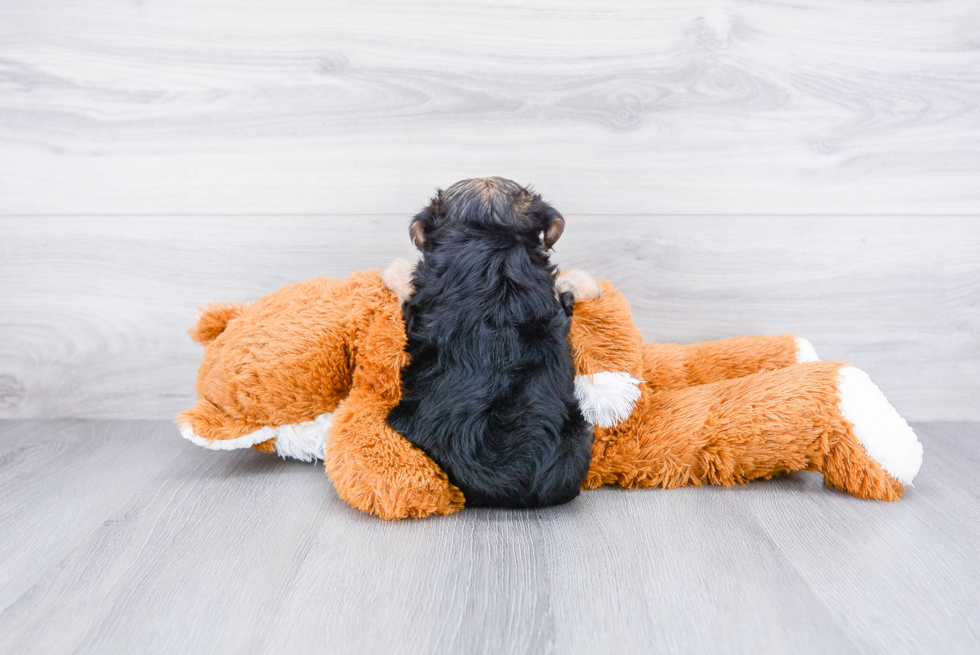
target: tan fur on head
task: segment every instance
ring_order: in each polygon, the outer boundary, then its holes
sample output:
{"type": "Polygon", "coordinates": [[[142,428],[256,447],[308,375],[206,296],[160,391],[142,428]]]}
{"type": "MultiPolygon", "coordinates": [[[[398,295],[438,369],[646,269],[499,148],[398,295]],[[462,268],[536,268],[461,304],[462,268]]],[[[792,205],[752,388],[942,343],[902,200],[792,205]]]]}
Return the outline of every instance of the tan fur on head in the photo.
{"type": "Polygon", "coordinates": [[[595,299],[601,297],[601,292],[599,284],[593,277],[583,270],[568,270],[560,273],[556,280],[556,292],[559,296],[563,293],[568,292],[572,293],[575,302],[595,299]]]}
{"type": "Polygon", "coordinates": [[[450,203],[456,202],[460,197],[468,193],[476,193],[482,200],[484,211],[488,213],[493,213],[511,205],[518,211],[525,211],[531,199],[531,194],[524,188],[512,181],[499,177],[486,177],[461,180],[448,188],[445,193],[445,200],[450,203]]]}
{"type": "Polygon", "coordinates": [[[414,288],[412,284],[412,277],[417,264],[402,258],[397,258],[382,272],[381,278],[387,288],[393,292],[398,297],[399,303],[402,306],[408,301],[414,292],[414,288]]]}
{"type": "Polygon", "coordinates": [[[528,187],[524,187],[511,180],[497,177],[463,179],[444,190],[439,190],[427,207],[415,215],[410,223],[409,231],[413,244],[420,249],[425,248],[430,232],[458,221],[461,215],[481,215],[480,221],[525,231],[531,228],[540,229],[541,244],[549,250],[561,236],[565,226],[565,221],[559,212],[528,187]]]}

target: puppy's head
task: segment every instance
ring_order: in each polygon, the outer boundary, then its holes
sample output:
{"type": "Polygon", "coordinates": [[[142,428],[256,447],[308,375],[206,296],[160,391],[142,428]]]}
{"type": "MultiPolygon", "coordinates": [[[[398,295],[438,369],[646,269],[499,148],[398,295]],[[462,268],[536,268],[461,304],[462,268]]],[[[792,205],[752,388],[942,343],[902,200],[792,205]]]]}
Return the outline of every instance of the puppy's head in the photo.
{"type": "Polygon", "coordinates": [[[504,178],[488,177],[462,180],[443,190],[439,190],[427,207],[415,216],[410,225],[410,234],[416,247],[424,252],[437,246],[441,240],[450,236],[471,236],[475,238],[486,232],[507,232],[516,236],[525,244],[549,250],[561,235],[564,228],[564,219],[560,213],[530,190],[504,178]]]}

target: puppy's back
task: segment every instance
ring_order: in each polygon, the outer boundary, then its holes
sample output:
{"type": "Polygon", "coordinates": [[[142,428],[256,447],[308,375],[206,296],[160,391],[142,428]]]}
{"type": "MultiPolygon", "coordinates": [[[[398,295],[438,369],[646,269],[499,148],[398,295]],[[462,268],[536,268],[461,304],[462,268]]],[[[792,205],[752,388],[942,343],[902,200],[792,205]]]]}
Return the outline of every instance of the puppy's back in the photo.
{"type": "Polygon", "coordinates": [[[591,458],[592,428],[583,418],[574,396],[574,371],[568,343],[570,320],[554,293],[554,280],[548,267],[534,263],[525,248],[492,238],[460,241],[445,256],[431,255],[421,262],[414,276],[415,293],[405,309],[411,362],[403,371],[403,399],[388,417],[388,423],[436,461],[465,495],[468,506],[532,507],[565,503],[578,494],[591,458]]]}

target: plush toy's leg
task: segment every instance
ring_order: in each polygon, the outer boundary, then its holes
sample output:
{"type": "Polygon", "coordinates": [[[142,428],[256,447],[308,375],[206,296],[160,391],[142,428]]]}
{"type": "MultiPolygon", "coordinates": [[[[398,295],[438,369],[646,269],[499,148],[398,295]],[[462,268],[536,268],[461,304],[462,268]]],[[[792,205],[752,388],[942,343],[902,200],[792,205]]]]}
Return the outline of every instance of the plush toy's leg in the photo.
{"type": "Polygon", "coordinates": [[[558,290],[574,289],[576,298],[581,299],[574,304],[570,332],[570,338],[576,375],[575,392],[580,408],[587,421],[599,427],[613,427],[628,417],[640,395],[643,367],[641,354],[642,336],[633,323],[629,305],[623,296],[607,281],[596,283],[590,276],[579,271],[570,271],[558,277],[558,290]]]}
{"type": "Polygon", "coordinates": [[[806,470],[822,472],[826,483],[861,498],[897,500],[917,472],[921,461],[921,446],[910,429],[864,372],[839,362],[805,363],[735,379],[654,393],[646,384],[637,408],[626,422],[612,429],[597,429],[593,461],[585,487],[592,488],[605,484],[633,487],[659,486],[666,488],[710,483],[728,486],[789,471],[806,470]]]}
{"type": "Polygon", "coordinates": [[[276,454],[283,458],[291,458],[303,461],[311,461],[324,458],[324,443],[332,417],[330,412],[321,413],[310,420],[276,426],[270,425],[259,426],[231,418],[207,400],[201,398],[192,409],[181,413],[176,420],[182,435],[191,442],[211,450],[232,450],[249,448],[269,454],[276,454]]]}
{"type": "Polygon", "coordinates": [[[591,375],[603,372],[620,372],[639,377],[645,369],[641,351],[643,344],[642,335],[633,322],[630,307],[624,296],[606,280],[598,282],[602,294],[574,303],[570,330],[570,339],[576,376],[591,375]]]}
{"type": "Polygon", "coordinates": [[[423,517],[434,514],[445,515],[463,508],[464,500],[462,492],[450,483],[445,473],[427,456],[387,425],[385,419],[393,404],[369,390],[356,387],[336,411],[327,438],[325,468],[339,496],[355,508],[388,520],[423,517]]]}
{"type": "Polygon", "coordinates": [[[643,343],[642,350],[644,380],[656,390],[676,389],[741,377],[765,370],[782,368],[802,362],[820,361],[810,343],[791,334],[775,336],[748,336],[688,344],[671,344],[643,343]]]}

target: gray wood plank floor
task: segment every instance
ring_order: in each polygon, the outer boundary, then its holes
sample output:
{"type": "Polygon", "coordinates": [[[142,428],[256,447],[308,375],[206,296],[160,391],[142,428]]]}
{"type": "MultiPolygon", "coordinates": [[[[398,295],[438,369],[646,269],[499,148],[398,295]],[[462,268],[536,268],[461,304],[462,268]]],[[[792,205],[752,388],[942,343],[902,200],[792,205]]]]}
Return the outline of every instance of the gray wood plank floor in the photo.
{"type": "Polygon", "coordinates": [[[800,473],[736,488],[586,492],[570,506],[537,511],[468,510],[450,517],[389,523],[353,511],[337,498],[320,468],[250,452],[212,453],[183,442],[169,423],[161,421],[3,421],[0,429],[0,653],[279,653],[283,652],[390,653],[610,653],[614,652],[837,653],[976,653],[980,648],[980,483],[977,478],[979,423],[928,423],[915,426],[927,452],[917,484],[900,503],[863,502],[824,487],[818,476],[800,473]]]}

